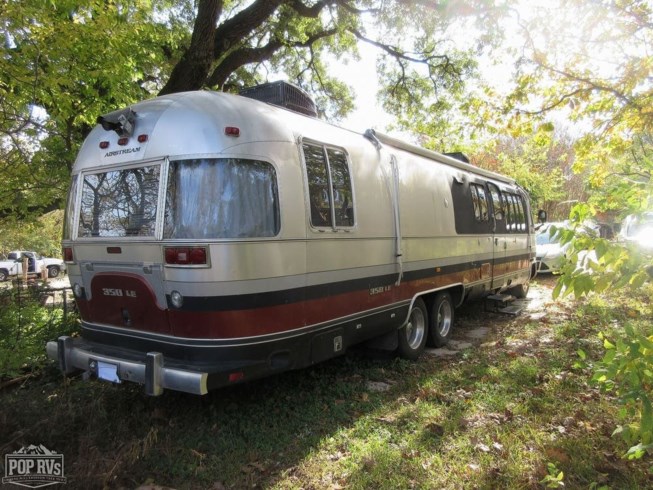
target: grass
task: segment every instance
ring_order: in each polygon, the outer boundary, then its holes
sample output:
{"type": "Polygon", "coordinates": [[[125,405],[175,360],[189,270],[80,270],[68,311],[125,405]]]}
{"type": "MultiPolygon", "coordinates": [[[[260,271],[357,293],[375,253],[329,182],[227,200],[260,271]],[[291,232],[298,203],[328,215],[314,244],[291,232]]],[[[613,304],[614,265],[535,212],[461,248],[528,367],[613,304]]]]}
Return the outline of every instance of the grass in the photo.
{"type": "MultiPolygon", "coordinates": [[[[619,418],[617,401],[588,383],[591,366],[579,364],[578,349],[585,351],[589,361],[600,359],[604,351],[597,332],[618,327],[625,319],[641,322],[642,328],[650,328],[652,313],[647,294],[640,297],[596,297],[584,302],[546,302],[546,315],[528,312],[516,318],[486,313],[478,305],[459,312],[455,335],[462,339],[472,328],[482,325],[491,327],[489,336],[450,359],[427,355],[415,364],[359,351],[311,368],[213,392],[203,398],[168,392],[160,398],[146,398],[138,386],[83,382],[77,378],[64,381],[53,368],[22,386],[0,392],[0,442],[3,455],[31,442],[64,453],[70,488],[135,488],[145,483],[181,488],[367,489],[372,488],[543,488],[546,475],[561,473],[566,488],[651,488],[653,481],[648,472],[651,460],[628,461],[621,458],[627,447],[611,434],[619,418]],[[376,391],[370,382],[385,382],[386,391],[376,391]]],[[[552,281],[546,280],[537,289],[551,289],[552,281]]]]}

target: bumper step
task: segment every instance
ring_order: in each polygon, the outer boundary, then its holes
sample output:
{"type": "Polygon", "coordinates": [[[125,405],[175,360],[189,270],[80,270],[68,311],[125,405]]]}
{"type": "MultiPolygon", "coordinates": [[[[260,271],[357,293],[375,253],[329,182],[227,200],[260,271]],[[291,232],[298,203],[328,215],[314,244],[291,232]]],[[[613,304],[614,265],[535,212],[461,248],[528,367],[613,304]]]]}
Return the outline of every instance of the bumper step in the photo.
{"type": "Polygon", "coordinates": [[[62,336],[55,342],[47,342],[47,351],[48,357],[58,362],[61,370],[64,374],[69,375],[80,371],[89,373],[97,376],[99,363],[105,363],[116,367],[116,373],[120,381],[131,381],[144,385],[146,394],[153,396],[161,395],[165,389],[173,390],[202,395],[208,393],[208,373],[183,369],[165,365],[165,360],[163,354],[156,352],[147,352],[142,360],[129,359],[122,357],[95,353],[85,348],[80,339],[74,339],[68,336],[62,336]]]}

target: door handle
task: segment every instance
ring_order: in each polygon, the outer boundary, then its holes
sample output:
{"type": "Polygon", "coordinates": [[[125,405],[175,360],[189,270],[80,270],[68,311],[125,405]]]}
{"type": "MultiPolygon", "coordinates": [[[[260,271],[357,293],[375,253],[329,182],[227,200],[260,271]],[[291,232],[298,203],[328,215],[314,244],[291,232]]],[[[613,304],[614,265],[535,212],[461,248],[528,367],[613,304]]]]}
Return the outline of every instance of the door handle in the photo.
{"type": "Polygon", "coordinates": [[[498,238],[495,238],[495,246],[498,246],[498,238]]]}

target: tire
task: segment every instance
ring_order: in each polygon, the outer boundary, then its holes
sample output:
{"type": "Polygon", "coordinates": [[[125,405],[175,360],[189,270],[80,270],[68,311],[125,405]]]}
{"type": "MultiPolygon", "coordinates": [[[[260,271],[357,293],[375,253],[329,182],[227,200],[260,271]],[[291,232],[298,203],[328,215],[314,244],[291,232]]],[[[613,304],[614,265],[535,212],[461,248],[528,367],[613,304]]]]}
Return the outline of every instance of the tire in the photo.
{"type": "Polygon", "coordinates": [[[531,283],[527,282],[526,283],[518,285],[514,287],[509,290],[510,294],[511,294],[517,298],[520,299],[526,298],[527,295],[530,288],[530,284],[531,283]]]}
{"type": "Polygon", "coordinates": [[[436,295],[431,309],[428,340],[429,346],[439,347],[443,347],[448,341],[451,335],[453,329],[454,315],[454,308],[451,296],[448,292],[441,292],[436,295]]]}
{"type": "Polygon", "coordinates": [[[398,330],[398,347],[397,352],[400,358],[410,360],[417,360],[424,350],[428,332],[428,315],[426,306],[421,298],[417,298],[414,302],[407,321],[405,325],[398,330]]]}
{"type": "Polygon", "coordinates": [[[47,269],[48,273],[48,277],[53,278],[55,278],[59,276],[60,270],[58,266],[48,266],[47,269]]]}
{"type": "Polygon", "coordinates": [[[0,282],[3,282],[7,280],[8,278],[8,271],[4,269],[0,269],[0,282]]]}

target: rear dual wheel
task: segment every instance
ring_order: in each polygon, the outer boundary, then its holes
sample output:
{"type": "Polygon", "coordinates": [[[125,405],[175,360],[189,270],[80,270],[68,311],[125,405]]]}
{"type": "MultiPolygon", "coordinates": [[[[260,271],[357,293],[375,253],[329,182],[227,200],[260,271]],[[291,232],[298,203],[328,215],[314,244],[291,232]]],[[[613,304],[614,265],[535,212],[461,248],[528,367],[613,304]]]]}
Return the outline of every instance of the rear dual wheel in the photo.
{"type": "Polygon", "coordinates": [[[398,355],[402,358],[410,360],[417,360],[424,350],[426,344],[428,329],[428,317],[426,305],[421,298],[417,298],[413,304],[407,322],[398,332],[398,355]]]}
{"type": "Polygon", "coordinates": [[[417,298],[413,303],[407,323],[399,330],[398,345],[398,355],[404,359],[417,360],[424,350],[427,343],[436,347],[441,347],[445,345],[450,337],[453,325],[454,311],[451,295],[446,292],[441,292],[435,296],[429,316],[427,308],[422,298],[417,298]]]}
{"type": "Polygon", "coordinates": [[[428,342],[430,346],[439,347],[443,347],[448,341],[452,332],[454,316],[454,308],[450,294],[446,292],[440,292],[435,297],[431,308],[430,323],[428,342]]]}

